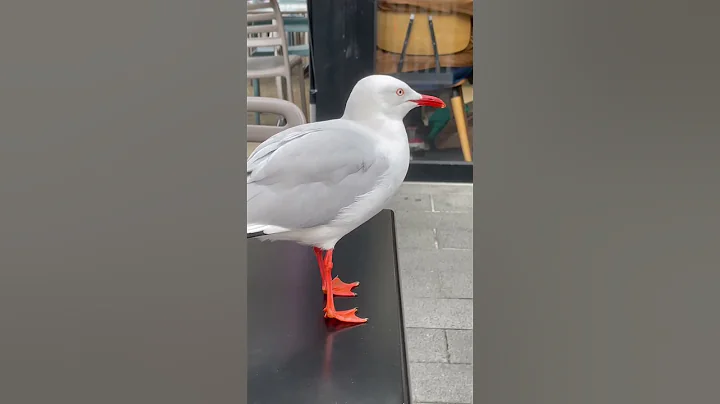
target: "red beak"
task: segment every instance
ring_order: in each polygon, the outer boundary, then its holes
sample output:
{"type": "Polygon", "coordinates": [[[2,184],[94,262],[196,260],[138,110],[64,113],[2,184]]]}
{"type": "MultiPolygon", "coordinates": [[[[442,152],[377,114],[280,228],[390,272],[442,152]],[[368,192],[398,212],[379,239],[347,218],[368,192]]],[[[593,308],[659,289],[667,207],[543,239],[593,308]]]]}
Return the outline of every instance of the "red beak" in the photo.
{"type": "Polygon", "coordinates": [[[411,100],[421,106],[425,106],[437,108],[445,108],[445,103],[440,99],[436,97],[427,95],[421,95],[421,98],[417,100],[411,100]]]}

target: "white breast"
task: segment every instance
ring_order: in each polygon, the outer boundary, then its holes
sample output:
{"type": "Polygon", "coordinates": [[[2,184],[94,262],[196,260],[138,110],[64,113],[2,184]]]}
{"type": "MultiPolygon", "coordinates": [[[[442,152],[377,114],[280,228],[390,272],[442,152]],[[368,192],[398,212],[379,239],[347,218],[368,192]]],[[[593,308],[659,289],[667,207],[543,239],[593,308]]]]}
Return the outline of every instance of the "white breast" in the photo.
{"type": "Polygon", "coordinates": [[[388,160],[388,170],[379,178],[377,186],[371,191],[359,197],[356,202],[343,210],[331,224],[337,226],[354,226],[353,229],[373,217],[382,210],[396,193],[404,180],[409,166],[409,148],[406,135],[401,140],[384,138],[378,142],[378,153],[388,160]]]}

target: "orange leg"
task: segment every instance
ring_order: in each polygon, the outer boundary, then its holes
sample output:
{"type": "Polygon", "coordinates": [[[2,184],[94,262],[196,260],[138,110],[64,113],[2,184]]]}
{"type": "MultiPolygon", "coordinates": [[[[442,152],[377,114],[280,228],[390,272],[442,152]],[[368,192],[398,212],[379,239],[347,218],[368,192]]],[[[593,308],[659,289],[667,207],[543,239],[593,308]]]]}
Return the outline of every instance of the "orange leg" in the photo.
{"type": "Polygon", "coordinates": [[[326,293],[327,297],[326,306],[324,310],[326,318],[333,318],[339,321],[351,323],[362,323],[367,322],[367,318],[360,318],[355,315],[357,308],[343,311],[337,311],[335,308],[333,296],[333,283],[331,274],[333,265],[332,260],[333,249],[329,249],[324,258],[322,266],[324,289],[330,293],[326,293]]]}
{"type": "MultiPolygon", "coordinates": [[[[349,297],[353,297],[357,295],[356,293],[352,292],[353,288],[358,286],[360,282],[345,283],[337,276],[331,280],[332,288],[333,295],[338,296],[349,297]]],[[[323,251],[315,246],[313,249],[315,253],[320,271],[322,282],[322,289],[323,293],[328,293],[325,285],[326,278],[325,280],[326,275],[323,270],[324,264],[323,251]]]]}

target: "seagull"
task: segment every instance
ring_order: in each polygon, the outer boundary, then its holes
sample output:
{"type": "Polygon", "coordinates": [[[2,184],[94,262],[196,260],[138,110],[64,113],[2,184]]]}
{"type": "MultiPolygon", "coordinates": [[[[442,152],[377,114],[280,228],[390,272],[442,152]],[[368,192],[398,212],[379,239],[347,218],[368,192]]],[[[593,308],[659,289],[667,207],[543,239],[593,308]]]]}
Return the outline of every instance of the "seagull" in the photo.
{"type": "Polygon", "coordinates": [[[349,310],[336,310],[333,296],[357,296],[352,290],[359,282],[345,283],[337,277],[332,278],[333,254],[336,243],[343,237],[379,213],[400,188],[408,170],[410,158],[408,139],[403,120],[407,113],[420,106],[445,108],[444,102],[436,97],[419,94],[399,79],[384,75],[370,75],[358,81],[349,96],[343,116],[338,119],[305,124],[289,128],[269,138],[258,146],[247,159],[247,238],[274,241],[292,241],[313,248],[320,269],[323,291],[326,295],[325,318],[332,318],[344,323],[365,323],[367,319],[356,316],[357,308],[349,310]]]}

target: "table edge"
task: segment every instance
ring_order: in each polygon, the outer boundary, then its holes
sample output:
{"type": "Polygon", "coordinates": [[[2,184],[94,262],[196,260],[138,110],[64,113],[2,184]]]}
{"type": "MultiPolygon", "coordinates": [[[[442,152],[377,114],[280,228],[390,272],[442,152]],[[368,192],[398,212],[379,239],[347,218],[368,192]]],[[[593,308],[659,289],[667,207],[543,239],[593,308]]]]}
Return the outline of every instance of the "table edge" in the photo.
{"type": "Polygon", "coordinates": [[[397,244],[397,235],[395,213],[392,209],[384,209],[390,213],[391,231],[392,245],[394,265],[394,271],[398,296],[399,307],[399,311],[401,343],[401,378],[403,382],[403,400],[405,404],[410,404],[410,392],[409,369],[407,350],[407,344],[405,328],[404,310],[402,292],[400,272],[397,244]]]}

